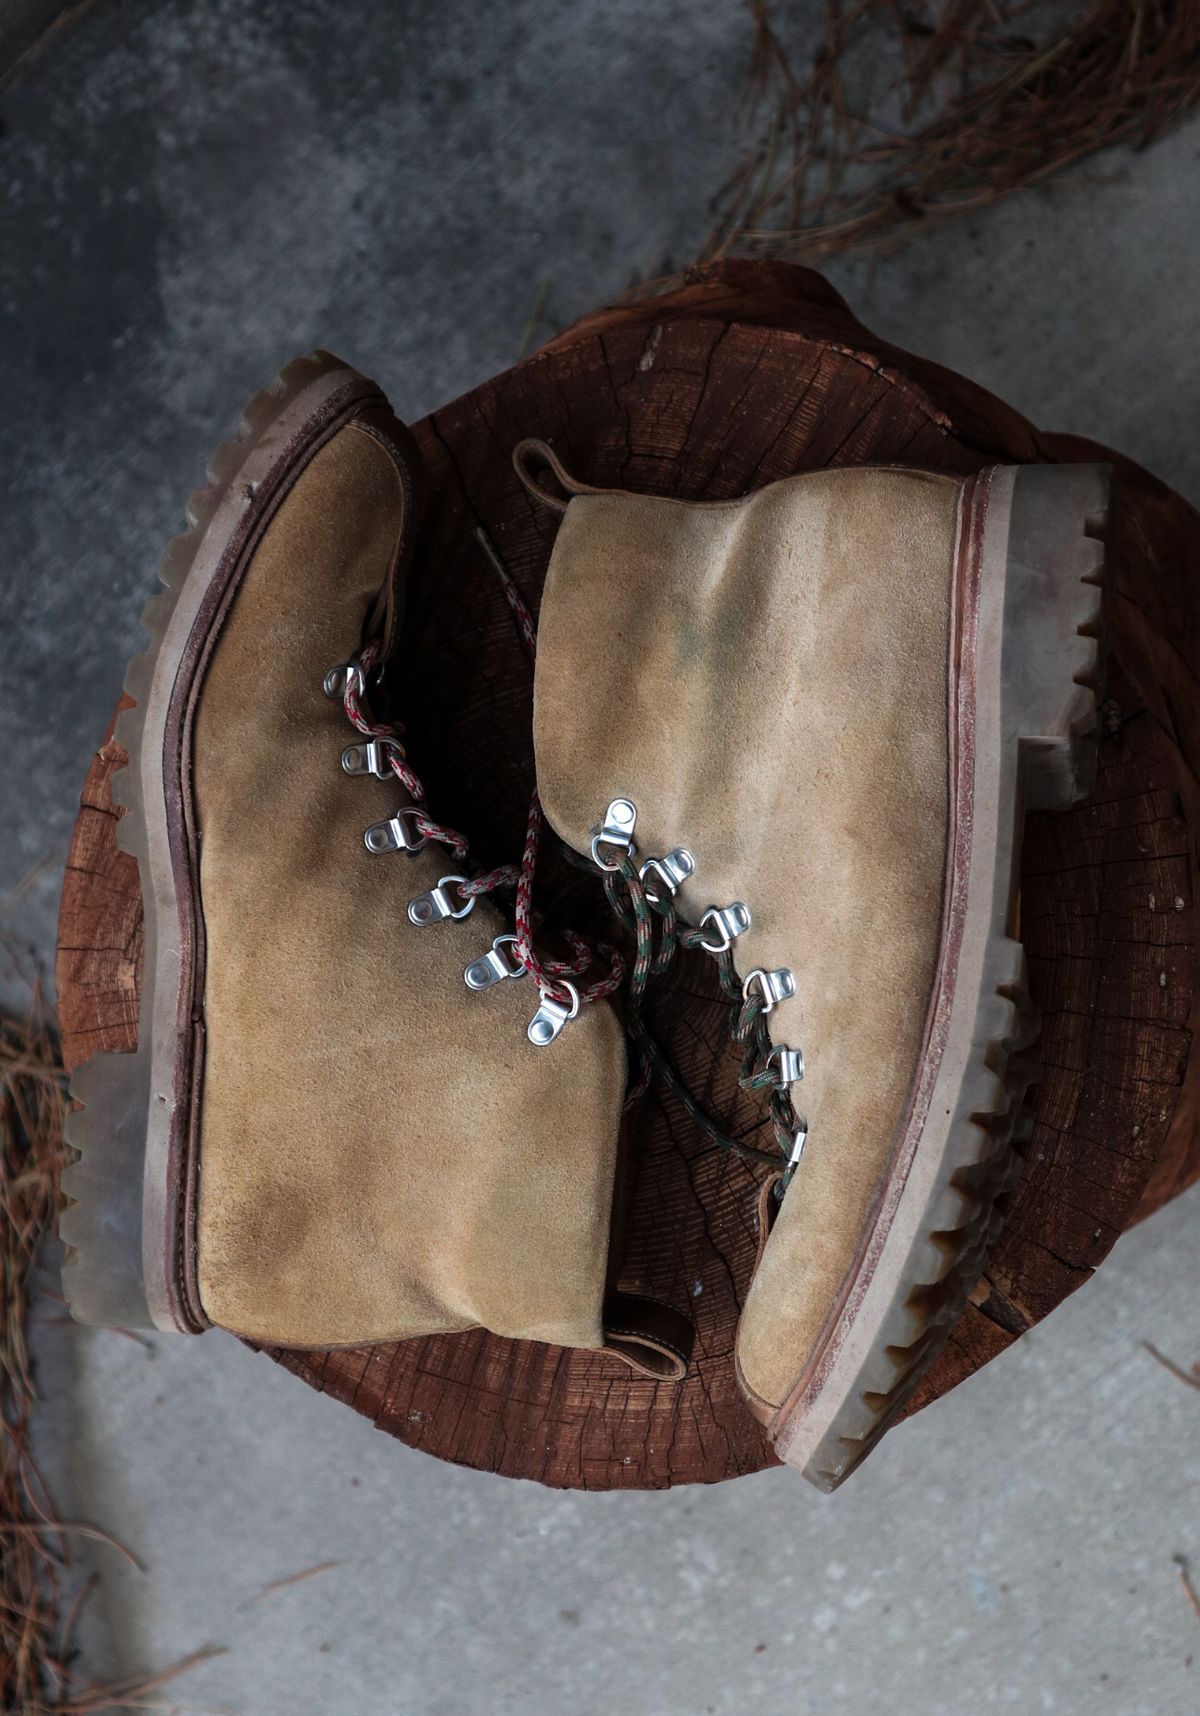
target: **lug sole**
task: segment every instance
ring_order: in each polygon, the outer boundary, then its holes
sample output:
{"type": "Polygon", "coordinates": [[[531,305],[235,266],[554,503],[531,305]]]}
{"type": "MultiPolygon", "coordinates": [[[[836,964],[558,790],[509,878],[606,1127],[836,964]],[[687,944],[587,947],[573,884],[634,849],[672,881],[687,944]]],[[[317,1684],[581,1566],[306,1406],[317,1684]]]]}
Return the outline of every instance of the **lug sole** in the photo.
{"type": "Polygon", "coordinates": [[[183,900],[164,787],[170,704],[200,603],[219,574],[230,545],[266,507],[266,500],[305,427],[345,395],[373,391],[363,378],[327,352],[317,352],[291,363],[245,407],[234,435],[217,449],[208,463],[206,484],[189,496],[186,531],[170,541],[157,572],[165,589],[149,598],[141,619],[150,643],[130,664],[123,687],[135,704],[119,714],[114,734],[129,760],[112,778],[119,848],[137,859],[144,915],[144,960],[136,1051],[99,1053],[76,1070],[69,1084],[76,1106],[66,1119],[65,1137],[74,1158],[64,1170],[59,1232],[65,1246],[63,1289],[72,1315],[81,1322],[119,1327],[197,1330],[207,1325],[186,1308],[180,1292],[181,1202],[187,1196],[178,1133],[187,1123],[191,1092],[179,1075],[179,1038],[192,1019],[187,945],[191,902],[183,900]]]}
{"type": "Polygon", "coordinates": [[[833,1490],[861,1463],[908,1401],[962,1313],[1003,1224],[1001,1201],[1019,1177],[1023,1103],[1036,1074],[1038,1016],[1028,991],[1022,947],[1016,937],[1022,832],[1027,809],[1065,810],[1089,795],[1095,783],[1103,653],[1102,620],[1111,528],[1108,469],[1101,466],[999,468],[987,475],[981,540],[974,685],[974,766],[964,915],[938,1070],[899,1185],[888,1189],[886,1223],[878,1219],[859,1256],[858,1273],[815,1354],[769,1426],[777,1454],[823,1490],[833,1490]]]}

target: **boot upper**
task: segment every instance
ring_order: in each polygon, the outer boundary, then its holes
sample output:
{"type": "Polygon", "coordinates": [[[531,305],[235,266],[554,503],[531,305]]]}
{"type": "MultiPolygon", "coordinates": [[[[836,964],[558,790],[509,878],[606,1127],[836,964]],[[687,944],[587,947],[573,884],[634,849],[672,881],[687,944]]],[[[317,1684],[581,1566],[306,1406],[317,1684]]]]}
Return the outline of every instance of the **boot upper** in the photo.
{"type": "Polygon", "coordinates": [[[809,1144],[781,1206],[742,1314],[737,1366],[750,1401],[766,1413],[780,1404],[808,1358],[854,1265],[918,1068],[939,947],[948,821],[947,697],[951,575],[959,485],[950,478],[909,471],[858,468],[809,474],[779,482],[740,501],[700,505],[618,493],[577,495],[565,509],[543,597],[535,705],[537,767],[546,816],[564,839],[585,853],[607,803],[621,795],[636,804],[639,854],[689,848],[697,866],[676,902],[692,923],[712,904],[746,901],[753,924],[736,942],[737,970],[791,968],[798,990],[770,1016],[774,1040],[804,1047],[807,1074],[794,1093],[809,1122],[809,1144]]]}
{"type": "Polygon", "coordinates": [[[379,857],[365,850],[363,832],[404,802],[397,782],[348,778],[339,761],[351,733],[340,705],[321,693],[324,674],[354,653],[396,562],[408,504],[401,473],[383,440],[351,421],[310,458],[256,545],[226,609],[193,700],[190,762],[205,962],[201,1019],[203,1060],[198,1111],[198,1282],[209,1319],[250,1337],[293,1346],[354,1345],[482,1325],[498,1333],[584,1347],[599,1347],[617,1134],[625,1080],[623,1033],[609,1008],[588,1006],[550,1051],[531,1046],[525,1032],[536,998],[529,983],[503,983],[485,996],[467,990],[462,971],[508,926],[485,899],[465,919],[417,929],[405,919],[406,902],[458,868],[444,846],[379,857]]]}

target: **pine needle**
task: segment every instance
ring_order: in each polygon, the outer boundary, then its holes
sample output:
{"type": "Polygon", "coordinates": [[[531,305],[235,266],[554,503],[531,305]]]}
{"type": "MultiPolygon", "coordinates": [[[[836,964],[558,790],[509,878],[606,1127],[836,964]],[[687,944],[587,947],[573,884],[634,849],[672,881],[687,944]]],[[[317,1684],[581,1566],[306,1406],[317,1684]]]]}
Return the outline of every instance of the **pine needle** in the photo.
{"type": "Polygon", "coordinates": [[[1200,1363],[1194,1363],[1190,1373],[1177,1363],[1165,1355],[1150,1340],[1142,1341],[1143,1348],[1166,1370],[1190,1387],[1200,1391],[1200,1363]]]}
{"type": "Polygon", "coordinates": [[[36,988],[24,1018],[0,1015],[0,1284],[3,1300],[0,1330],[0,1710],[19,1716],[97,1716],[104,1711],[146,1711],[163,1707],[147,1700],[168,1681],[221,1651],[211,1645],[167,1669],[109,1687],[80,1683],[72,1663],[74,1633],[79,1610],[93,1582],[85,1582],[63,1614],[64,1589],[70,1569],[67,1538],[80,1535],[105,1543],[138,1567],[132,1552],[98,1527],[59,1521],[30,1451],[30,1418],[35,1399],[28,1343],[32,1271],[37,1254],[58,1210],[67,1094],[54,1020],[36,988]]]}
{"type": "Polygon", "coordinates": [[[264,1583],[259,1592],[245,1607],[258,1603],[279,1592],[322,1573],[339,1567],[342,1563],[337,1560],[326,1560],[295,1573],[264,1583]]]}
{"type": "Polygon", "coordinates": [[[938,0],[908,7],[889,0],[829,1],[807,76],[796,74],[765,0],[748,0],[755,33],[740,111],[756,116],[760,135],[718,196],[716,221],[697,259],[702,263],[735,251],[817,265],[835,255],[888,251],[913,236],[1050,180],[1097,151],[1120,145],[1143,148],[1164,134],[1200,101],[1200,7],[1186,0],[1094,0],[1084,5],[1041,7],[1041,36],[1031,28],[1030,0],[938,0]]]}

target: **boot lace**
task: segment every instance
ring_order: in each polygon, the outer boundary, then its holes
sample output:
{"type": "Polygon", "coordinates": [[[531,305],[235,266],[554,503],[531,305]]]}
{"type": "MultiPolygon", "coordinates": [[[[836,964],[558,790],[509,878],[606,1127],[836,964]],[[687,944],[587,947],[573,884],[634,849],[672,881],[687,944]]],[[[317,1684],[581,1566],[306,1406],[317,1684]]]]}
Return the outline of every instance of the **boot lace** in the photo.
{"type": "MultiPolygon", "coordinates": [[[[789,1086],[804,1075],[800,1052],[773,1044],[767,1020],[774,1004],[795,991],[791,972],[754,972],[740,981],[733,959],[732,942],[751,920],[743,905],[710,909],[697,927],[681,923],[674,902],[675,888],[694,868],[690,854],[682,850],[636,867],[631,835],[635,809],[626,801],[616,801],[608,816],[621,806],[629,825],[596,829],[589,859],[562,843],[562,852],[575,867],[601,877],[611,913],[635,946],[625,997],[625,1028],[637,1051],[639,1065],[625,1098],[627,1111],[660,1079],[712,1145],[778,1171],[776,1195],[783,1195],[807,1140],[807,1123],[797,1115],[789,1086]],[[721,1127],[691,1093],[646,1023],[643,1006],[649,985],[668,976],[679,950],[702,950],[715,960],[729,1007],[728,1033],[743,1055],[738,1084],[747,1091],[766,1094],[776,1150],[763,1149],[721,1127]],[[603,858],[606,841],[615,841],[616,861],[603,858]]],[[[544,817],[536,785],[531,794],[521,860],[474,874],[454,873],[408,904],[408,916],[415,925],[468,916],[479,897],[514,889],[513,932],[496,938],[490,951],[464,973],[469,988],[483,988],[503,979],[532,976],[541,1003],[528,1029],[531,1042],[550,1043],[583,1006],[615,995],[626,986],[626,958],[606,941],[591,942],[571,928],[563,932],[570,958],[541,954],[535,943],[534,885],[544,817]],[[575,982],[596,971],[588,983],[575,982]]],[[[369,827],[364,837],[369,850],[415,852],[431,841],[445,846],[458,865],[468,866],[470,841],[431,813],[425,788],[405,752],[403,724],[382,719],[371,710],[369,689],[380,664],[379,646],[372,640],[353,659],[326,675],[325,690],[341,699],[345,715],[365,744],[347,747],[342,760],[346,772],[397,778],[411,801],[386,822],[369,827]]],[[[474,535],[497,576],[531,667],[536,661],[537,631],[531,612],[485,530],[479,526],[474,535]]]]}
{"type": "MultiPolygon", "coordinates": [[[[478,965],[468,967],[468,986],[484,987],[488,981],[531,975],[542,1002],[529,1033],[535,1043],[549,1042],[580,1007],[614,995],[625,982],[625,960],[607,941],[593,944],[573,929],[562,933],[571,957],[555,957],[539,952],[535,942],[534,883],[544,818],[536,786],[531,795],[521,860],[474,874],[454,874],[441,878],[437,888],[409,902],[409,919],[418,925],[468,916],[478,898],[506,889],[515,889],[514,935],[497,938],[492,951],[497,960],[483,983],[470,980],[478,965]],[[515,966],[507,966],[498,952],[501,943],[512,946],[515,966]],[[572,982],[596,970],[588,983],[572,982]]],[[[470,848],[467,836],[437,819],[429,809],[427,792],[405,751],[403,723],[384,720],[370,708],[370,688],[381,662],[378,643],[372,640],[353,659],[326,675],[326,691],[340,698],[346,717],[366,744],[347,747],[341,761],[346,772],[397,778],[411,800],[386,821],[369,827],[364,837],[369,850],[416,852],[432,841],[446,846],[457,864],[467,866],[470,848]]],[[[482,527],[475,534],[500,581],[518,633],[532,665],[536,655],[536,626],[526,603],[482,527]]]]}

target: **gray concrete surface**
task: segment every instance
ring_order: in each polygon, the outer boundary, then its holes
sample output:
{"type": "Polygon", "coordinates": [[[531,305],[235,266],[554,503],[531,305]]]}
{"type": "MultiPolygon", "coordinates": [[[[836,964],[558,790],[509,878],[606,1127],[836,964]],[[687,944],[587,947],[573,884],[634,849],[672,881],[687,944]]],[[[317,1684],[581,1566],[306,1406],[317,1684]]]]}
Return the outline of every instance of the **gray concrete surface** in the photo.
{"type": "MultiPolygon", "coordinates": [[[[441,1712],[747,1716],[887,1708],[902,1716],[964,1716],[983,1707],[1079,1716],[1188,1716],[1200,1706],[1200,1634],[1171,1557],[1199,1554],[1200,1398],[1140,1350],[1148,1337],[1189,1363],[1197,1352],[1195,1195],[1122,1241],[1096,1282],[972,1384],[893,1435],[851,1487],[825,1500],[784,1472],[672,1496],[564,1496],[442,1467],[400,1448],[220,1334],[192,1343],[63,1330],[48,1304],[37,1337],[43,1397],[38,1443],[64,1512],[111,1530],[143,1558],[144,1574],[84,1542],[79,1563],[101,1574],[82,1633],[86,1668],[99,1675],[159,1667],[209,1640],[229,1650],[161,1695],[181,1708],[273,1716],[441,1716],[441,1712]],[[264,1598],[262,1584],[329,1559],[337,1567],[264,1598]]],[[[51,956],[58,881],[79,784],[115,695],[161,546],[207,453],[243,400],[292,353],[323,342],[380,377],[403,414],[417,415],[514,360],[544,282],[543,335],[641,274],[687,258],[707,225],[707,197],[726,171],[748,30],[736,0],[524,0],[504,7],[220,0],[100,1],[3,96],[0,330],[6,409],[0,417],[5,504],[0,695],[0,927],[10,944],[7,992],[51,956]]],[[[839,264],[832,278],[878,330],[975,376],[1045,423],[1112,440],[1200,500],[1195,284],[1200,274],[1200,130],[1193,124],[1145,155],[1093,162],[1066,186],[987,212],[878,265],[839,264]]]]}
{"type": "Polygon", "coordinates": [[[1195,1258],[1200,1189],[1124,1239],[1090,1286],[965,1387],[891,1434],[854,1481],[830,1499],[781,1470],[710,1488],[648,1494],[566,1494],[447,1467],[394,1443],[222,1333],[139,1346],[113,1334],[55,1329],[45,1360],[61,1439],[56,1464],[65,1514],[103,1522],[145,1561],[138,1573],[107,1549],[86,1546],[103,1579],[85,1633],[89,1663],[104,1674],[164,1665],[209,1642],[229,1651],[180,1680],[166,1697],[188,1711],[223,1709],[250,1716],[789,1716],[966,1716],[1004,1710],[1019,1716],[1193,1716],[1200,1702],[1200,1624],[1187,1603],[1172,1556],[1200,1557],[1200,1395],[1162,1369],[1138,1344],[1145,1338],[1186,1360],[1198,1353],[1195,1258]],[[331,1560],[338,1565],[266,1597],[263,1585],[331,1560]]]}

